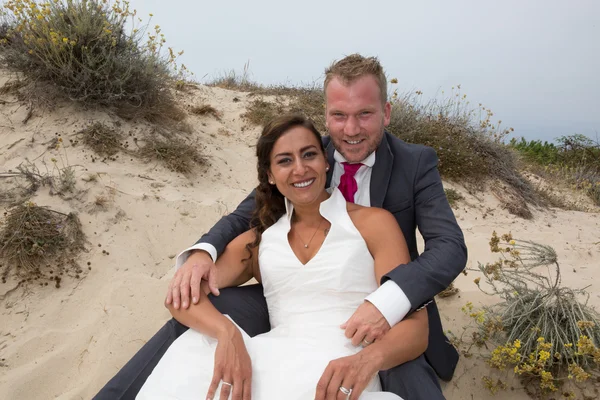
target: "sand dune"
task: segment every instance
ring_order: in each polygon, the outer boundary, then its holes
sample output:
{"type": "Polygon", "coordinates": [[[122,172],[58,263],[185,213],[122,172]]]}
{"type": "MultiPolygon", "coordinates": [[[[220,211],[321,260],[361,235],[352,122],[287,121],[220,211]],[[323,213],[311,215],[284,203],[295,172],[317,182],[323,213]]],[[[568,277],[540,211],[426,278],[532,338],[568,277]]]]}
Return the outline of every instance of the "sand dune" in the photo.
{"type": "MultiPolygon", "coordinates": [[[[27,124],[21,123],[27,114],[26,107],[9,95],[2,96],[5,104],[0,103],[0,172],[12,171],[27,158],[42,168],[54,156],[76,167],[78,194],[69,199],[50,194],[47,188],[40,189],[33,199],[38,205],[49,206],[62,212],[77,211],[89,241],[88,250],[78,258],[79,265],[91,265],[83,279],[65,278],[59,290],[51,286],[16,287],[14,279],[0,285],[0,397],[4,399],[90,399],[170,316],[162,305],[168,282],[173,273],[174,256],[194,241],[225,213],[231,212],[255,184],[254,144],[260,129],[247,126],[241,115],[252,98],[248,94],[201,86],[178,94],[182,106],[210,104],[221,113],[221,117],[188,115],[187,120],[193,130],[185,137],[203,149],[211,165],[196,168],[190,176],[175,173],[154,162],[146,162],[121,152],[115,161],[91,161],[92,152],[81,144],[73,145],[68,139],[76,139],[76,133],[89,122],[96,121],[112,124],[118,121],[132,149],[132,137],[152,128],[150,124],[121,121],[114,115],[60,103],[52,110],[36,109],[27,124]],[[48,149],[48,143],[59,132],[63,138],[64,150],[48,149]],[[98,195],[107,198],[106,207],[93,206],[98,195]],[[90,175],[98,175],[97,181],[85,182],[90,175]]],[[[469,250],[469,267],[494,259],[488,248],[491,231],[512,232],[514,236],[534,240],[555,247],[561,263],[564,284],[574,287],[591,286],[591,303],[600,306],[600,288],[594,279],[600,266],[600,213],[556,210],[534,210],[534,219],[527,221],[509,214],[492,194],[484,193],[472,196],[459,186],[446,182],[446,186],[460,190],[466,199],[458,204],[455,213],[464,232],[469,250]]],[[[480,382],[486,368],[483,360],[461,358],[455,379],[443,387],[448,400],[490,398],[480,382]]],[[[468,301],[489,303],[495,300],[482,295],[473,282],[476,274],[457,278],[458,295],[439,300],[445,328],[457,333],[468,320],[459,309],[468,301]]],[[[497,399],[527,399],[515,381],[515,390],[499,393],[497,399]]],[[[4,73],[0,78],[0,87],[12,77],[4,73]]],[[[0,185],[7,185],[8,179],[1,179],[0,185]]]]}

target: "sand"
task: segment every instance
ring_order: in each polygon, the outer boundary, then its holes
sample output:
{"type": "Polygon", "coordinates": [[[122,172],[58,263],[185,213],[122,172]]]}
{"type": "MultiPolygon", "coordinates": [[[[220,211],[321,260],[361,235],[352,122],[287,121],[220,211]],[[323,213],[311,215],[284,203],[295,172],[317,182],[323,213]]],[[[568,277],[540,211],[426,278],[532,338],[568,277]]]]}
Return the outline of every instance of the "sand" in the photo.
{"type": "MultiPolygon", "coordinates": [[[[186,136],[208,156],[209,165],[196,167],[189,176],[172,172],[156,162],[149,162],[121,153],[115,161],[91,161],[92,152],[81,144],[73,145],[69,142],[81,128],[94,121],[112,124],[119,120],[131,147],[135,147],[132,137],[152,128],[151,124],[122,121],[114,115],[57,102],[53,110],[35,109],[27,123],[21,123],[29,111],[13,95],[2,95],[0,105],[0,173],[13,170],[27,158],[43,170],[43,161],[52,168],[51,157],[76,168],[76,194],[65,198],[51,194],[48,188],[41,188],[32,200],[37,204],[65,212],[77,211],[89,242],[87,250],[76,259],[81,266],[92,266],[81,279],[65,278],[60,289],[51,286],[18,287],[14,279],[0,285],[0,399],[90,399],[170,317],[163,304],[168,283],[174,272],[174,255],[193,243],[223,215],[233,210],[255,184],[254,145],[260,129],[248,125],[241,116],[252,98],[249,94],[209,87],[198,86],[177,94],[182,107],[209,103],[220,112],[220,118],[189,114],[186,121],[192,129],[186,136]],[[63,138],[63,149],[48,149],[48,143],[59,132],[63,138]],[[103,208],[93,204],[99,195],[109,200],[103,208]],[[87,182],[89,175],[96,175],[98,180],[87,182]]],[[[512,232],[514,236],[537,241],[555,247],[561,264],[564,284],[574,287],[590,286],[592,305],[600,305],[600,289],[594,278],[600,265],[600,210],[590,207],[592,211],[533,210],[534,219],[526,220],[510,215],[492,193],[479,193],[476,198],[455,183],[443,182],[463,193],[465,199],[456,206],[455,213],[465,235],[469,253],[469,268],[494,259],[487,245],[492,231],[512,232]]],[[[477,273],[457,278],[458,295],[438,300],[445,328],[459,333],[467,320],[460,308],[468,301],[478,304],[489,304],[495,300],[482,294],[473,282],[477,273]]],[[[451,400],[490,398],[480,379],[489,369],[481,359],[462,357],[453,382],[444,384],[444,394],[451,400]]],[[[495,395],[496,399],[527,399],[518,382],[513,382],[514,389],[495,395]]],[[[0,71],[0,87],[13,77],[0,71]]],[[[7,185],[7,179],[0,178],[0,185],[7,185]]]]}

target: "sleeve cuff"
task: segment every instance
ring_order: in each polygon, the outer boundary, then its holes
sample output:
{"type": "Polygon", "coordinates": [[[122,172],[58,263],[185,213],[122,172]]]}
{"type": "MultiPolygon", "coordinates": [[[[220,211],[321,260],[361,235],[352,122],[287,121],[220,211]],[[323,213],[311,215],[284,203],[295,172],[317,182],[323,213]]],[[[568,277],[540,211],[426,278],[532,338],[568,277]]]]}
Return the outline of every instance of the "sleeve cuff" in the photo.
{"type": "Polygon", "coordinates": [[[392,328],[394,326],[399,322],[407,315],[410,310],[411,306],[410,302],[403,290],[392,280],[388,280],[375,291],[365,298],[365,300],[370,302],[379,310],[389,323],[392,328]]]}
{"type": "Polygon", "coordinates": [[[211,257],[214,263],[216,262],[217,256],[217,252],[216,248],[212,245],[208,243],[198,243],[193,246],[184,250],[177,256],[175,265],[178,270],[185,262],[193,250],[203,250],[207,252],[211,257]]]}

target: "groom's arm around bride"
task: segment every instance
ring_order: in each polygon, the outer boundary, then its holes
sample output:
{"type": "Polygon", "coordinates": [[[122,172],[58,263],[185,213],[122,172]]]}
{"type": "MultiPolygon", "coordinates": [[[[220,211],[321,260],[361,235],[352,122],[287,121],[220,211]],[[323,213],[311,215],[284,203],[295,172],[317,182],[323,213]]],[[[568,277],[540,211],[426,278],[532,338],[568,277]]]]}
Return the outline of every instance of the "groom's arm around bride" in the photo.
{"type": "MultiPolygon", "coordinates": [[[[447,201],[437,167],[438,159],[434,149],[425,146],[407,143],[384,131],[390,120],[391,105],[387,100],[387,79],[377,59],[352,54],[327,68],[325,81],[326,117],[329,136],[323,137],[330,169],[327,178],[327,186],[339,186],[347,163],[362,163],[361,167],[352,179],[357,183],[356,202],[362,205],[384,208],[393,214],[407,242],[411,261],[394,269],[382,278],[382,285],[373,293],[348,322],[346,332],[356,343],[362,334],[376,336],[423,306],[427,306],[429,325],[428,348],[423,356],[380,373],[383,389],[411,399],[443,399],[438,379],[451,380],[459,355],[445,337],[436,303],[431,300],[457,277],[466,266],[467,252],[462,232],[447,201]],[[421,233],[426,246],[420,255],[417,248],[416,229],[421,233]]],[[[235,211],[223,218],[193,246],[195,251],[182,253],[177,260],[178,270],[170,290],[174,307],[188,306],[198,292],[201,278],[209,279],[213,263],[231,240],[248,229],[250,217],[255,204],[253,191],[235,211]]],[[[130,361],[99,394],[98,399],[133,398],[169,346],[187,328],[171,319],[130,361]]],[[[213,284],[211,300],[218,310],[229,315],[251,336],[270,330],[267,307],[259,284],[221,290],[219,296],[213,284]]]]}

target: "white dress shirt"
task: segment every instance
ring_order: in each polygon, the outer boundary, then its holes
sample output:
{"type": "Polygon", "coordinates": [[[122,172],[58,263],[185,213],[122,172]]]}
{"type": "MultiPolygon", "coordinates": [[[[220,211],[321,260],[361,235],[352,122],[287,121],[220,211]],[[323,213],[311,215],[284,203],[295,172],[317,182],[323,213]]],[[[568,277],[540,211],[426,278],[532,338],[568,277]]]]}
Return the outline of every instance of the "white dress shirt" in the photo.
{"type": "MultiPolygon", "coordinates": [[[[386,319],[391,327],[401,321],[410,311],[411,305],[409,300],[402,289],[392,280],[388,280],[375,291],[365,298],[377,308],[386,319]]],[[[362,161],[363,166],[356,172],[355,177],[357,183],[358,189],[354,196],[355,203],[364,206],[370,206],[370,185],[372,169],[375,162],[375,152],[372,152],[366,159],[362,161]]],[[[206,251],[215,262],[217,258],[217,252],[214,246],[208,243],[199,243],[181,252],[176,259],[176,268],[181,267],[187,259],[191,251],[196,249],[206,251]]],[[[344,167],[341,163],[346,161],[344,157],[336,150],[334,154],[335,163],[331,183],[331,188],[337,187],[344,172],[344,167]]]]}

